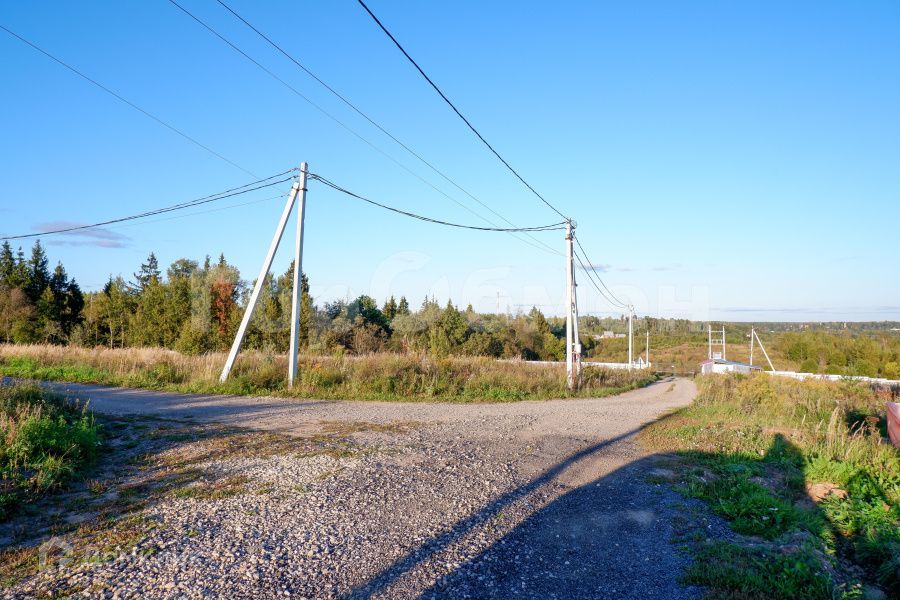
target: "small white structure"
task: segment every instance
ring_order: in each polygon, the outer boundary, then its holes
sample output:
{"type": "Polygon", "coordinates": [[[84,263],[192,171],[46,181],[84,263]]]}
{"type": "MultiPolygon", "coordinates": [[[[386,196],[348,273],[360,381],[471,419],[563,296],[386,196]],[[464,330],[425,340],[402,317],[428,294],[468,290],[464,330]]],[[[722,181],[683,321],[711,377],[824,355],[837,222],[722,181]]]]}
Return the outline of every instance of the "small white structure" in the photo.
{"type": "Polygon", "coordinates": [[[701,374],[722,373],[740,373],[747,374],[758,371],[762,371],[761,367],[745,363],[727,360],[720,358],[714,358],[703,361],[701,364],[701,374]]]}
{"type": "Polygon", "coordinates": [[[593,335],[594,339],[600,340],[605,339],[614,339],[625,338],[627,334],[621,333],[615,333],[612,331],[605,331],[600,335],[593,335]]]}

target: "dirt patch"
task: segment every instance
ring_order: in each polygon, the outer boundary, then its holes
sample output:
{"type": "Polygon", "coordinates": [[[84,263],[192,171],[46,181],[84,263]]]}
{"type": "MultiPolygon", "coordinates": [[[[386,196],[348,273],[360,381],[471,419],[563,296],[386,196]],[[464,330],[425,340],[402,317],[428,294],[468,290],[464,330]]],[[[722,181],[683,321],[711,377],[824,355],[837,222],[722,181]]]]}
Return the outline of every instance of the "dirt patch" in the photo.
{"type": "Polygon", "coordinates": [[[847,492],[836,485],[831,483],[806,483],[806,490],[807,494],[812,501],[817,503],[832,495],[840,499],[844,499],[848,496],[847,492]]]}

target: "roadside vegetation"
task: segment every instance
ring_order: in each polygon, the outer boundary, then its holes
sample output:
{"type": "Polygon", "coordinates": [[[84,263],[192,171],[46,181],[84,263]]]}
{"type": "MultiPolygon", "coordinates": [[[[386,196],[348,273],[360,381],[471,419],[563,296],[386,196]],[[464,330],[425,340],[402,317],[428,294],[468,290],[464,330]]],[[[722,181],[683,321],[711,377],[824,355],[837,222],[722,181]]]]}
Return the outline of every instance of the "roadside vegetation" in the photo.
{"type": "Polygon", "coordinates": [[[900,597],[900,453],[885,437],[885,402],[891,399],[891,393],[848,382],[797,381],[758,374],[753,376],[706,376],[698,379],[699,395],[693,404],[645,428],[641,441],[653,451],[673,453],[673,465],[682,494],[705,501],[715,513],[727,520],[736,534],[730,541],[709,541],[701,534],[694,545],[695,565],[686,575],[687,582],[707,586],[711,598],[773,598],[900,597]]]}
{"type": "MultiPolygon", "coordinates": [[[[776,369],[836,375],[878,377],[900,380],[900,330],[897,323],[879,323],[814,324],[802,323],[724,323],[726,330],[726,358],[749,363],[749,336],[751,327],[755,327],[776,369]]],[[[656,369],[664,371],[695,372],[708,354],[707,324],[676,319],[661,319],[642,317],[634,320],[636,353],[643,353],[645,332],[650,331],[651,359],[656,369]]],[[[627,353],[627,339],[610,337],[596,340],[586,347],[588,359],[606,362],[623,361],[627,353]]],[[[590,316],[581,318],[580,330],[584,336],[623,335],[627,330],[627,321],[620,319],[600,319],[590,316]]],[[[769,370],[769,366],[760,348],[756,344],[752,363],[769,370]]],[[[721,330],[723,323],[714,323],[712,328],[721,330]]]]}
{"type": "MultiPolygon", "coordinates": [[[[100,291],[84,292],[59,262],[52,270],[44,247],[37,240],[28,254],[6,242],[0,245],[0,342],[15,344],[45,343],[88,348],[166,348],[194,356],[228,350],[245,309],[253,282],[242,279],[239,270],[221,254],[217,260],[180,258],[164,270],[152,252],[131,277],[111,277],[100,291]]],[[[298,344],[306,354],[317,356],[357,356],[378,353],[424,355],[438,362],[451,356],[553,361],[564,360],[564,320],[545,316],[537,307],[514,314],[491,314],[429,298],[413,303],[404,296],[375,299],[364,294],[355,299],[318,302],[310,295],[307,275],[302,273],[298,344]]],[[[900,379],[900,323],[755,324],[777,369],[900,379]]],[[[635,358],[643,354],[645,332],[650,332],[651,360],[659,371],[693,372],[707,355],[706,324],[684,320],[643,317],[635,319],[635,358]]],[[[283,274],[267,276],[244,342],[244,349],[274,355],[286,353],[289,341],[293,271],[291,264],[283,274]]],[[[580,317],[580,340],[585,358],[605,362],[627,361],[627,339],[623,339],[628,323],[623,315],[616,318],[580,317]]],[[[748,361],[750,323],[726,323],[728,358],[748,361]]],[[[760,352],[754,358],[757,365],[766,364],[760,352]]]]}
{"type": "Polygon", "coordinates": [[[301,356],[298,379],[290,390],[286,385],[287,360],[285,356],[252,351],[241,354],[228,381],[223,384],[217,381],[226,355],[217,352],[194,356],[163,349],[88,349],[47,345],[0,345],[0,375],[18,378],[100,384],[195,393],[216,393],[250,395],[271,395],[335,399],[472,402],[562,398],[574,395],[595,397],[618,393],[646,385],[656,379],[646,372],[589,368],[584,369],[581,389],[576,394],[566,388],[564,366],[504,362],[482,357],[449,357],[437,359],[425,355],[381,353],[363,356],[301,356]]]}
{"type": "Polygon", "coordinates": [[[45,493],[61,486],[69,479],[85,469],[95,458],[98,445],[98,426],[85,406],[44,390],[35,385],[0,386],[0,521],[6,520],[23,502],[31,501],[45,493]]]}

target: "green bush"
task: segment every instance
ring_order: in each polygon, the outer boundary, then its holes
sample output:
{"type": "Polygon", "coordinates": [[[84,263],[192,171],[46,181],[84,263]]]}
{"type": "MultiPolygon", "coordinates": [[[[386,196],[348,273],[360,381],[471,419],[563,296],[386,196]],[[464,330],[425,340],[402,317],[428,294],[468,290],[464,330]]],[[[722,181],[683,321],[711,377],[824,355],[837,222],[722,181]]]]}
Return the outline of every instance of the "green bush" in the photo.
{"type": "Polygon", "coordinates": [[[7,517],[10,511],[24,495],[43,492],[61,485],[95,459],[97,449],[99,427],[84,406],[30,384],[26,385],[0,386],[0,477],[3,481],[3,493],[0,497],[0,519],[7,517]]]}

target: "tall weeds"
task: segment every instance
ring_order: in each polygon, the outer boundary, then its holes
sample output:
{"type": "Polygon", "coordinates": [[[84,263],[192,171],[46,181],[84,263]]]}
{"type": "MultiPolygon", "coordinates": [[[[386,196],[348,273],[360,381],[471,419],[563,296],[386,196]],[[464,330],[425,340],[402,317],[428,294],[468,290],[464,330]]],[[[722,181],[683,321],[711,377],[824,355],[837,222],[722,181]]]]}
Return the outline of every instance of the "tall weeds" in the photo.
{"type": "Polygon", "coordinates": [[[85,406],[50,393],[32,384],[28,385],[0,385],[0,520],[6,517],[13,507],[30,494],[39,493],[58,486],[94,459],[97,446],[98,427],[85,406]]]}
{"type": "MultiPolygon", "coordinates": [[[[804,561],[818,561],[830,554],[836,558],[838,569],[822,567],[816,578],[829,580],[835,591],[840,583],[848,591],[861,580],[880,584],[886,593],[900,597],[900,452],[888,442],[884,430],[886,403],[891,393],[854,382],[798,381],[758,374],[750,376],[705,376],[698,380],[699,395],[693,405],[646,429],[643,440],[654,449],[676,451],[692,466],[703,466],[704,472],[686,475],[685,492],[705,500],[738,531],[770,540],[750,552],[761,555],[774,551],[778,556],[797,546],[796,535],[807,535],[818,541],[803,550],[804,561]]],[[[696,581],[715,586],[716,582],[700,576],[696,581]]],[[[759,562],[763,571],[777,563],[759,562]]],[[[745,577],[741,585],[751,585],[745,577]]]]}
{"type": "MultiPolygon", "coordinates": [[[[263,394],[332,399],[479,401],[508,401],[565,397],[573,395],[566,387],[564,366],[558,365],[541,365],[522,362],[502,362],[482,357],[452,357],[437,359],[418,354],[379,353],[361,356],[326,356],[302,355],[299,360],[299,378],[290,390],[286,384],[287,358],[283,355],[252,351],[240,354],[228,382],[222,384],[217,381],[226,356],[220,352],[194,357],[159,348],[93,349],[44,345],[0,345],[0,374],[14,377],[116,385],[204,393],[263,394]]],[[[587,367],[584,372],[583,385],[577,396],[599,396],[624,391],[653,381],[644,373],[587,367]]]]}

